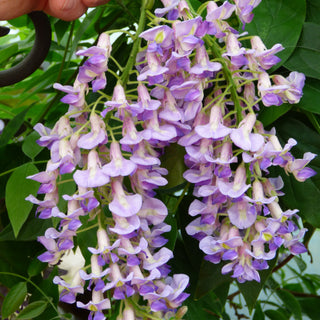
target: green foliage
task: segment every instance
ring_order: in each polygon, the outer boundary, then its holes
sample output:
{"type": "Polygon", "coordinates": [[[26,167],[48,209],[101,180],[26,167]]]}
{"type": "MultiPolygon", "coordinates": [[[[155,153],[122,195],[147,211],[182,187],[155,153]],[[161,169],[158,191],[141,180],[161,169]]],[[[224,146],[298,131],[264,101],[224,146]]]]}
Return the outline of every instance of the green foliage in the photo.
{"type": "Polygon", "coordinates": [[[318,79],[320,79],[320,69],[318,61],[319,56],[320,52],[320,25],[315,23],[310,22],[306,22],[303,27],[302,33],[298,43],[297,47],[294,52],[290,57],[285,63],[285,66],[290,70],[296,70],[297,67],[307,76],[318,79]]]}
{"type": "Polygon", "coordinates": [[[17,236],[21,228],[28,217],[33,205],[30,203],[26,203],[25,199],[29,194],[36,195],[38,188],[38,183],[32,180],[27,180],[27,177],[31,175],[35,174],[39,171],[32,163],[28,163],[21,166],[16,169],[9,179],[6,186],[6,197],[5,199],[9,217],[15,236],[17,236]]]}
{"type": "MultiPolygon", "coordinates": [[[[294,179],[291,175],[289,176],[282,172],[280,173],[284,181],[284,190],[285,195],[280,199],[288,208],[293,207],[299,209],[299,214],[308,222],[315,227],[320,228],[320,217],[317,205],[320,194],[320,179],[318,175],[302,183],[300,183],[294,179]]],[[[301,155],[308,150],[316,154],[320,154],[320,135],[312,128],[296,118],[288,117],[276,123],[277,132],[285,144],[291,136],[299,142],[292,150],[294,155],[301,155]]],[[[320,168],[320,160],[318,156],[311,163],[311,167],[315,169],[318,173],[320,168]]]]}
{"type": "Polygon", "coordinates": [[[2,317],[5,318],[9,317],[12,313],[14,313],[23,302],[25,300],[27,293],[27,286],[26,282],[19,282],[11,288],[9,292],[6,296],[3,302],[2,309],[2,317]]]}
{"type": "MultiPolygon", "coordinates": [[[[286,0],[270,0],[266,1],[262,1],[258,7],[254,11],[255,16],[253,20],[246,28],[250,35],[259,35],[267,47],[270,48],[277,43],[281,43],[285,49],[277,55],[282,59],[280,63],[277,64],[277,68],[281,66],[285,62],[295,49],[304,23],[306,10],[306,2],[299,0],[288,1],[286,0]]],[[[299,68],[294,70],[300,70],[299,68]]]]}
{"type": "Polygon", "coordinates": [[[31,303],[22,310],[17,317],[17,319],[33,319],[43,313],[47,307],[47,303],[48,302],[39,300],[31,303]]]}

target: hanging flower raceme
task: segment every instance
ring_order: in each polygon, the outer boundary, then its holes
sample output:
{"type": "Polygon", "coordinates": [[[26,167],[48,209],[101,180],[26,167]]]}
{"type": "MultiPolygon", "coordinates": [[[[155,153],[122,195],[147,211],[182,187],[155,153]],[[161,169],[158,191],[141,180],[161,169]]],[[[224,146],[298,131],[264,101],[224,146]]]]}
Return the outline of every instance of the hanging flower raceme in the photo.
{"type": "Polygon", "coordinates": [[[282,210],[279,201],[283,184],[281,178],[271,177],[267,168],[279,166],[301,182],[312,176],[315,172],[306,166],[316,156],[308,151],[302,159],[295,159],[289,150],[297,143],[292,139],[282,148],[274,130],[267,132],[256,116],[260,101],[266,106],[277,106],[285,102],[297,103],[301,97],[305,76],[294,71],[286,78],[280,75],[269,76],[266,71],[279,62],[275,54],[284,48],[278,44],[268,50],[257,36],[251,38],[251,48],[245,48],[238,33],[227,21],[235,13],[244,25],[252,20],[252,11],[261,1],[225,1],[220,7],[213,1],[208,1],[206,18],[195,16],[185,1],[163,0],[164,8],[156,10],[152,28],[139,33],[146,45],[136,55],[138,75],[136,81],[130,81],[130,91],[126,90],[128,83],[119,77],[111,98],[102,92],[105,87],[111,48],[109,36],[105,33],[100,35],[97,45],[76,53],[88,58],[80,68],[73,87],[54,84],[55,88],[68,94],[61,101],[69,105],[69,110],[57,122],[52,130],[38,123],[34,129],[41,135],[37,143],[48,148],[51,156],[45,171],[28,177],[41,183],[38,194],[45,194],[41,201],[31,195],[26,199],[37,205],[37,214],[41,219],[58,218],[57,229],[51,227],[38,240],[47,249],[38,259],[56,266],[64,254],[73,249],[80,233],[90,232],[88,247],[81,245],[82,254],[86,257],[86,266],[80,267],[71,281],[56,276],[53,281],[61,287],[60,300],[90,311],[89,319],[106,319],[107,310],[119,310],[119,319],[150,319],[181,319],[186,311],[181,305],[189,295],[184,292],[190,280],[186,274],[170,274],[170,260],[174,258],[173,252],[166,246],[166,233],[170,231],[168,207],[160,199],[158,189],[166,185],[168,170],[162,166],[160,158],[171,144],[181,145],[185,150],[184,160],[187,168],[182,176],[192,187],[194,198],[187,213],[194,219],[186,228],[187,234],[197,239],[206,259],[215,264],[225,262],[222,272],[242,282],[254,280],[260,281],[259,270],[267,269],[269,260],[274,259],[279,248],[283,247],[296,255],[306,251],[301,241],[306,230],[297,226],[298,210],[282,210]],[[74,188],[71,194],[60,194],[59,189],[65,178],[72,180],[74,188]],[[92,294],[88,303],[77,302],[77,296],[86,290],[92,294]],[[91,90],[100,95],[96,102],[87,105],[86,96],[91,90]]]}

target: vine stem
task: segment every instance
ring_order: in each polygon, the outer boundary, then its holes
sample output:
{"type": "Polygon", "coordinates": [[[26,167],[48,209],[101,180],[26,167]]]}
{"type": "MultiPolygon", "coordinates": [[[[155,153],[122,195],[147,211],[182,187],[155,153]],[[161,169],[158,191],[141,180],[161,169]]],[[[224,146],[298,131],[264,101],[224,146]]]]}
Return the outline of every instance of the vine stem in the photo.
{"type": "Polygon", "coordinates": [[[138,52],[140,47],[141,42],[141,38],[139,38],[140,33],[144,30],[146,17],[146,0],[142,0],[141,10],[141,14],[139,20],[138,27],[136,33],[136,40],[133,45],[129,58],[125,67],[124,70],[123,74],[121,75],[120,82],[124,89],[125,90],[129,79],[130,73],[134,65],[136,58],[138,52]]]}
{"type": "Polygon", "coordinates": [[[24,280],[32,285],[45,297],[48,302],[52,307],[60,318],[61,315],[56,307],[50,298],[51,297],[48,297],[44,291],[32,281],[30,279],[18,274],[13,273],[9,272],[0,271],[0,274],[12,276],[20,278],[24,280]]]}
{"type": "Polygon", "coordinates": [[[224,77],[228,83],[230,87],[230,92],[231,98],[234,103],[235,108],[237,115],[237,124],[239,124],[242,119],[242,107],[241,107],[239,98],[237,92],[237,86],[234,81],[232,77],[232,74],[227,65],[221,54],[221,50],[217,43],[211,39],[207,34],[204,38],[204,39],[207,44],[211,49],[214,56],[219,59],[220,62],[222,66],[222,70],[224,77]]]}

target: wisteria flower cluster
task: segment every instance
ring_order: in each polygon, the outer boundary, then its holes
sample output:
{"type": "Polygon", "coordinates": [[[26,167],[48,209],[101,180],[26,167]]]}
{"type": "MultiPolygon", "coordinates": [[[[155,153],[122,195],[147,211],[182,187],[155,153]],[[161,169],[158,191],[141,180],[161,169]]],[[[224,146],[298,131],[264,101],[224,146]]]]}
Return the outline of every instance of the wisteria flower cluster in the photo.
{"type": "Polygon", "coordinates": [[[45,194],[42,201],[30,195],[27,199],[38,206],[37,213],[40,219],[59,218],[58,229],[50,228],[38,239],[47,250],[38,259],[56,266],[64,254],[75,248],[76,235],[86,229],[85,222],[96,221],[97,246],[87,248],[91,255],[91,263],[82,267],[71,282],[57,276],[53,282],[61,287],[60,300],[90,311],[89,319],[104,320],[117,301],[121,301],[118,319],[181,319],[187,310],[181,306],[188,295],[185,291],[190,280],[186,274],[171,274],[168,262],[173,258],[173,252],[164,245],[168,242],[164,235],[172,228],[165,222],[168,212],[166,205],[157,198],[157,188],[167,185],[165,176],[168,172],[161,164],[160,158],[168,145],[179,145],[185,148],[184,161],[187,167],[183,176],[196,199],[190,205],[188,214],[195,219],[186,228],[187,234],[199,240],[199,248],[205,253],[205,259],[215,264],[226,261],[221,273],[229,273],[240,282],[260,279],[258,271],[269,267],[267,262],[275,257],[279,247],[287,248],[293,255],[307,251],[300,241],[307,230],[296,225],[297,210],[283,211],[278,203],[283,183],[280,177],[270,177],[269,169],[277,165],[301,182],[314,175],[314,171],[306,166],[316,156],[308,151],[302,159],[295,159],[289,150],[298,142],[291,138],[283,148],[274,129],[266,131],[257,117],[260,102],[266,107],[299,102],[305,78],[301,73],[293,72],[286,78],[280,75],[269,76],[267,71],[280,61],[275,55],[284,48],[278,43],[268,50],[258,36],[250,36],[251,48],[242,46],[242,35],[228,23],[229,18],[237,16],[243,27],[253,19],[252,11],[261,1],[246,0],[224,1],[220,6],[212,0],[200,7],[197,15],[185,0],[162,0],[164,8],[155,9],[155,15],[148,12],[152,27],[143,30],[144,18],[141,18],[137,33],[146,45],[135,52],[137,76],[131,83],[136,83],[136,95],[126,91],[128,77],[119,78],[111,98],[102,92],[107,85],[108,61],[112,51],[108,33],[102,33],[96,46],[79,51],[78,55],[88,57],[80,69],[73,86],[54,84],[55,88],[66,93],[62,101],[70,107],[51,130],[39,123],[34,128],[41,136],[37,143],[50,149],[51,157],[45,170],[28,178],[41,182],[38,194],[45,194]],[[59,200],[58,186],[61,177],[71,173],[77,189],[73,195],[66,194],[59,200]],[[77,300],[77,296],[88,289],[93,297],[86,304],[77,300]],[[87,104],[86,97],[90,90],[101,94],[95,103],[87,104]],[[59,201],[67,201],[67,213],[59,210],[59,201]]]}

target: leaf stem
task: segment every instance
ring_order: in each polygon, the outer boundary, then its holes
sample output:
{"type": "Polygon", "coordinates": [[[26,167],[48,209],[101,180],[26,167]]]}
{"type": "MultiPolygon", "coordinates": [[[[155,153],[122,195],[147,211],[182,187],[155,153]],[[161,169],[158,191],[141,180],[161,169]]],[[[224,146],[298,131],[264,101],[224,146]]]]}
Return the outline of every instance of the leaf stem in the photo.
{"type": "Polygon", "coordinates": [[[146,0],[142,0],[141,10],[138,26],[136,33],[136,40],[133,45],[131,52],[123,73],[120,79],[121,84],[125,90],[129,79],[130,73],[134,65],[136,58],[138,52],[140,47],[141,42],[141,38],[139,38],[140,33],[144,30],[145,23],[146,17],[146,8],[145,10],[146,4],[146,0]]]}

